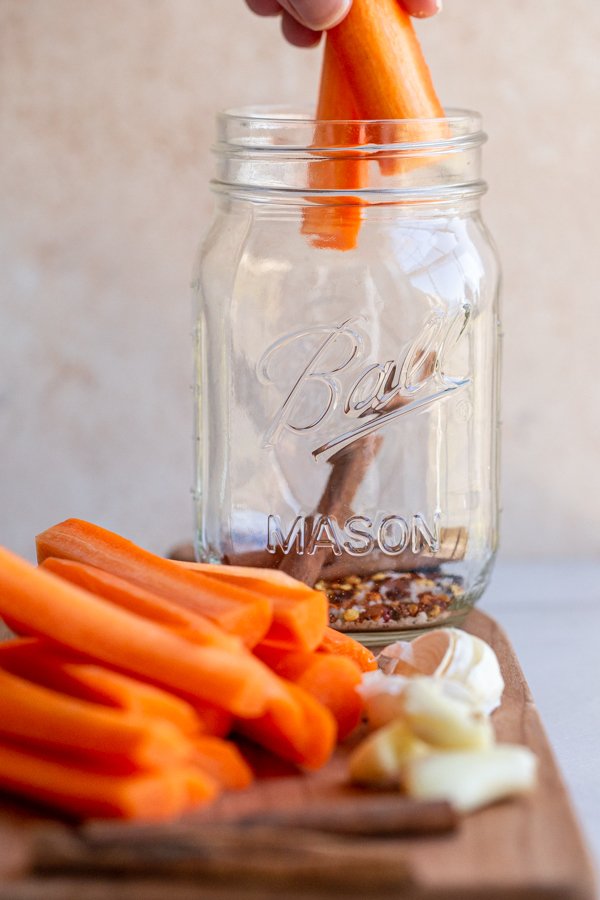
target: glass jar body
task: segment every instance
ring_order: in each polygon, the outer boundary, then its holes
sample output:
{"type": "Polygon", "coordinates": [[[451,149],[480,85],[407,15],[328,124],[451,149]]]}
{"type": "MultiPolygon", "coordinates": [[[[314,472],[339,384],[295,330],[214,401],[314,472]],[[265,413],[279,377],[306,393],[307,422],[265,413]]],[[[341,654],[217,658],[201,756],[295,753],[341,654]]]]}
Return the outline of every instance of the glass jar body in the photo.
{"type": "Polygon", "coordinates": [[[442,202],[388,202],[363,206],[358,244],[349,253],[313,245],[304,232],[305,207],[285,200],[219,194],[216,218],[201,250],[195,279],[197,372],[196,549],[200,560],[277,568],[328,592],[331,625],[373,643],[400,633],[458,621],[482,594],[491,569],[497,545],[498,379],[498,264],[474,197],[442,202]]]}

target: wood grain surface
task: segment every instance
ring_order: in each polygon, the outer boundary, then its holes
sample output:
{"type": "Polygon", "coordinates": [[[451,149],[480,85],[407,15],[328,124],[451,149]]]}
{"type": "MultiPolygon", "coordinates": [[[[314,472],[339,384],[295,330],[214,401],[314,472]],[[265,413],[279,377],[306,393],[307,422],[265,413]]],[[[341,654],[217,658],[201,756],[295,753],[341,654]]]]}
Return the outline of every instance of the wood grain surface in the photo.
{"type": "Polygon", "coordinates": [[[245,792],[226,794],[207,810],[172,826],[145,827],[95,822],[80,829],[46,821],[7,804],[0,822],[0,900],[192,900],[282,900],[340,898],[436,900],[595,900],[593,869],[568,796],[522,672],[507,637],[490,617],[473,611],[464,627],[492,644],[500,660],[506,684],[502,707],[493,715],[498,741],[523,743],[532,748],[540,760],[540,784],[533,796],[501,803],[465,818],[454,832],[357,839],[286,827],[297,815],[314,820],[315,811],[343,807],[354,820],[359,804],[378,795],[348,787],[345,764],[348,748],[341,748],[327,768],[310,775],[290,775],[262,780],[245,792]],[[242,818],[259,820],[257,826],[239,825],[242,818]]]}

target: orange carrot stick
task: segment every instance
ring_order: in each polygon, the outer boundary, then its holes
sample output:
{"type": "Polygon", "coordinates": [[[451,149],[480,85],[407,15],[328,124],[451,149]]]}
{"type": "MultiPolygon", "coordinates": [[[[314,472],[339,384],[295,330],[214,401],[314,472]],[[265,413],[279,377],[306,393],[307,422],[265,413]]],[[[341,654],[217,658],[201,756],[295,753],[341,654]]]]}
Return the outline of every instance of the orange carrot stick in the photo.
{"type": "Polygon", "coordinates": [[[240,636],[248,646],[253,646],[265,635],[270,625],[272,612],[268,599],[239,587],[229,586],[226,591],[221,584],[204,575],[188,573],[175,563],[144,550],[133,543],[103,528],[81,520],[71,519],[48,529],[37,537],[36,542],[39,563],[51,556],[89,564],[127,580],[191,612],[205,616],[226,631],[240,636]]]}
{"type": "MultiPolygon", "coordinates": [[[[401,119],[436,119],[444,116],[444,111],[435,91],[432,80],[410,17],[397,0],[355,0],[347,17],[337,26],[328,32],[328,37],[336,51],[354,98],[363,118],[372,120],[401,119]]],[[[416,124],[410,127],[406,126],[400,140],[407,141],[430,140],[443,134],[442,128],[416,124]]],[[[381,160],[382,172],[389,174],[398,173],[415,164],[414,160],[391,158],[381,160]]],[[[393,128],[379,122],[367,140],[371,143],[383,143],[388,136],[398,141],[393,128]]]]}
{"type": "Polygon", "coordinates": [[[69,697],[31,682],[0,669],[0,734],[10,740],[27,743],[39,748],[56,748],[89,758],[97,763],[126,764],[131,771],[161,768],[184,762],[190,757],[191,745],[182,732],[169,722],[145,718],[69,697]]]}
{"type": "Polygon", "coordinates": [[[293,721],[288,709],[273,703],[262,717],[237,721],[236,728],[241,734],[280,757],[308,769],[317,769],[324,765],[330,757],[335,745],[337,729],[334,717],[326,708],[303,689],[288,681],[287,686],[288,694],[296,704],[300,719],[299,723],[293,721]]]}
{"type": "Polygon", "coordinates": [[[5,549],[0,547],[0,612],[19,624],[20,629],[37,636],[42,635],[95,659],[138,676],[190,698],[212,703],[243,717],[260,715],[266,708],[272,696],[281,691],[271,672],[248,653],[233,654],[217,648],[194,645],[156,624],[110,604],[48,572],[34,567],[5,549]]]}
{"type": "MultiPolygon", "coordinates": [[[[309,182],[311,189],[354,191],[363,187],[367,179],[367,160],[340,152],[340,146],[356,146],[363,142],[361,126],[352,121],[360,118],[357,106],[335,48],[330,40],[326,39],[323,59],[314,143],[316,148],[339,148],[333,153],[323,154],[324,158],[311,164],[309,170],[309,182]],[[344,127],[340,122],[348,120],[349,124],[344,127]],[[336,121],[331,126],[326,121],[336,121]]],[[[357,196],[343,196],[317,198],[316,205],[304,208],[302,233],[310,236],[312,246],[340,250],[350,250],[356,246],[361,220],[361,206],[357,196]]]]}
{"type": "Polygon", "coordinates": [[[373,654],[370,650],[348,635],[328,627],[325,631],[320,645],[317,650],[323,653],[343,656],[347,657],[357,664],[362,672],[372,671],[377,669],[377,662],[373,654]]]}
{"type": "Polygon", "coordinates": [[[214,646],[234,652],[239,652],[241,648],[240,639],[228,634],[204,616],[179,607],[124,579],[91,565],[53,557],[48,557],[41,562],[41,567],[117,605],[152,621],[165,625],[190,641],[202,645],[214,646]]]}
{"type": "Polygon", "coordinates": [[[0,744],[0,787],[21,796],[78,817],[113,817],[154,821],[174,819],[191,806],[205,803],[213,799],[217,792],[217,787],[213,780],[193,766],[173,767],[168,770],[125,777],[110,775],[75,766],[71,762],[45,757],[8,744],[0,744]]]}
{"type": "Polygon", "coordinates": [[[221,738],[226,738],[233,728],[234,718],[231,713],[213,704],[195,702],[193,706],[194,711],[201,724],[201,734],[221,738]]]}
{"type": "MultiPolygon", "coordinates": [[[[205,730],[205,723],[190,704],[168,692],[125,675],[92,663],[79,661],[67,655],[56,646],[42,639],[31,638],[0,642],[0,667],[12,673],[35,683],[78,699],[126,711],[140,716],[169,721],[186,734],[195,734],[205,730]]],[[[222,715],[231,718],[226,712],[220,711],[222,715]]]]}
{"type": "Polygon", "coordinates": [[[329,655],[318,653],[281,653],[276,650],[263,648],[254,652],[281,677],[293,682],[314,697],[333,714],[338,726],[338,739],[342,740],[350,734],[359,723],[363,706],[362,700],[356,689],[361,681],[361,672],[357,664],[346,657],[329,655]]]}
{"type": "Polygon", "coordinates": [[[217,580],[229,585],[242,587],[269,597],[272,604],[273,618],[271,626],[264,640],[290,649],[313,650],[320,644],[327,622],[327,601],[323,592],[317,591],[303,583],[276,569],[260,569],[250,567],[181,562],[175,564],[194,572],[210,575],[211,579],[217,580]]]}
{"type": "Polygon", "coordinates": [[[236,746],[231,742],[208,736],[201,736],[194,740],[193,761],[217,783],[226,789],[233,790],[245,789],[253,782],[253,773],[236,746]]]}
{"type": "Polygon", "coordinates": [[[362,114],[371,119],[437,118],[444,116],[444,111],[438,99],[410,17],[397,0],[354,0],[351,10],[343,21],[328,32],[328,37],[336,51],[356,103],[362,114]]]}

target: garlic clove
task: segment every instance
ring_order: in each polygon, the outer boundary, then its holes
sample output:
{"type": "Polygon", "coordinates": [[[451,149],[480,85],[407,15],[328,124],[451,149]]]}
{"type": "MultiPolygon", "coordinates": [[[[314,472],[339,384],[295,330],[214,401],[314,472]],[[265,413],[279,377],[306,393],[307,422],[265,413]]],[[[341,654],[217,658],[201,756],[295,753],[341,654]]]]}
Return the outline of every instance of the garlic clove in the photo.
{"type": "Polygon", "coordinates": [[[384,726],[395,719],[403,715],[403,705],[402,694],[409,680],[403,676],[397,675],[387,676],[381,671],[372,671],[364,674],[361,683],[357,689],[364,701],[364,711],[371,728],[375,729],[384,726]]]}
{"type": "Polygon", "coordinates": [[[413,797],[423,799],[445,799],[461,812],[469,812],[506,797],[531,791],[535,786],[537,778],[537,758],[527,747],[505,744],[491,747],[485,750],[436,752],[419,757],[406,759],[402,768],[401,781],[406,792],[413,797]]]}
{"type": "Polygon", "coordinates": [[[374,787],[398,786],[401,771],[406,761],[427,752],[427,747],[413,733],[405,721],[400,718],[366,737],[353,752],[349,760],[350,778],[354,783],[374,787]]]}
{"type": "Polygon", "coordinates": [[[441,667],[445,666],[446,661],[452,653],[452,629],[441,628],[421,636],[411,641],[403,640],[397,641],[384,648],[377,657],[378,666],[384,673],[389,675],[396,674],[411,677],[426,674],[432,674],[441,667]]]}
{"type": "Polygon", "coordinates": [[[442,628],[422,635],[411,642],[399,641],[390,645],[379,654],[378,663],[382,671],[388,674],[400,674],[410,678],[418,674],[435,676],[462,683],[470,690],[473,696],[473,704],[488,714],[500,705],[504,684],[497,658],[491,647],[481,639],[459,629],[451,628],[442,628]]]}
{"type": "Polygon", "coordinates": [[[474,638],[475,657],[473,663],[464,681],[474,695],[476,703],[488,715],[500,706],[504,687],[504,682],[496,655],[490,646],[481,639],[474,638]]]}
{"type": "Polygon", "coordinates": [[[417,737],[435,747],[480,749],[489,747],[493,742],[494,738],[492,726],[488,718],[471,706],[469,693],[463,686],[447,683],[440,679],[420,677],[409,681],[402,695],[404,715],[411,729],[417,737]]]}

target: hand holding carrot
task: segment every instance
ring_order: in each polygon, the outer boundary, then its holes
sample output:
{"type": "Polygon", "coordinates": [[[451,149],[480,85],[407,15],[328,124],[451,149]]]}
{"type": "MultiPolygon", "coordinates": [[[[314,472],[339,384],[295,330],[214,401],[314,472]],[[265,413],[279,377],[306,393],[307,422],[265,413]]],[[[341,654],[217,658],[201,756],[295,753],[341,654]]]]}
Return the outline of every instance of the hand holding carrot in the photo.
{"type": "MultiPolygon", "coordinates": [[[[290,43],[305,47],[313,46],[319,42],[321,32],[339,24],[350,10],[352,0],[245,0],[251,10],[261,16],[273,16],[282,14],[282,32],[290,43]]],[[[442,0],[398,0],[408,13],[413,16],[423,18],[435,15],[442,8],[442,0]]]]}

